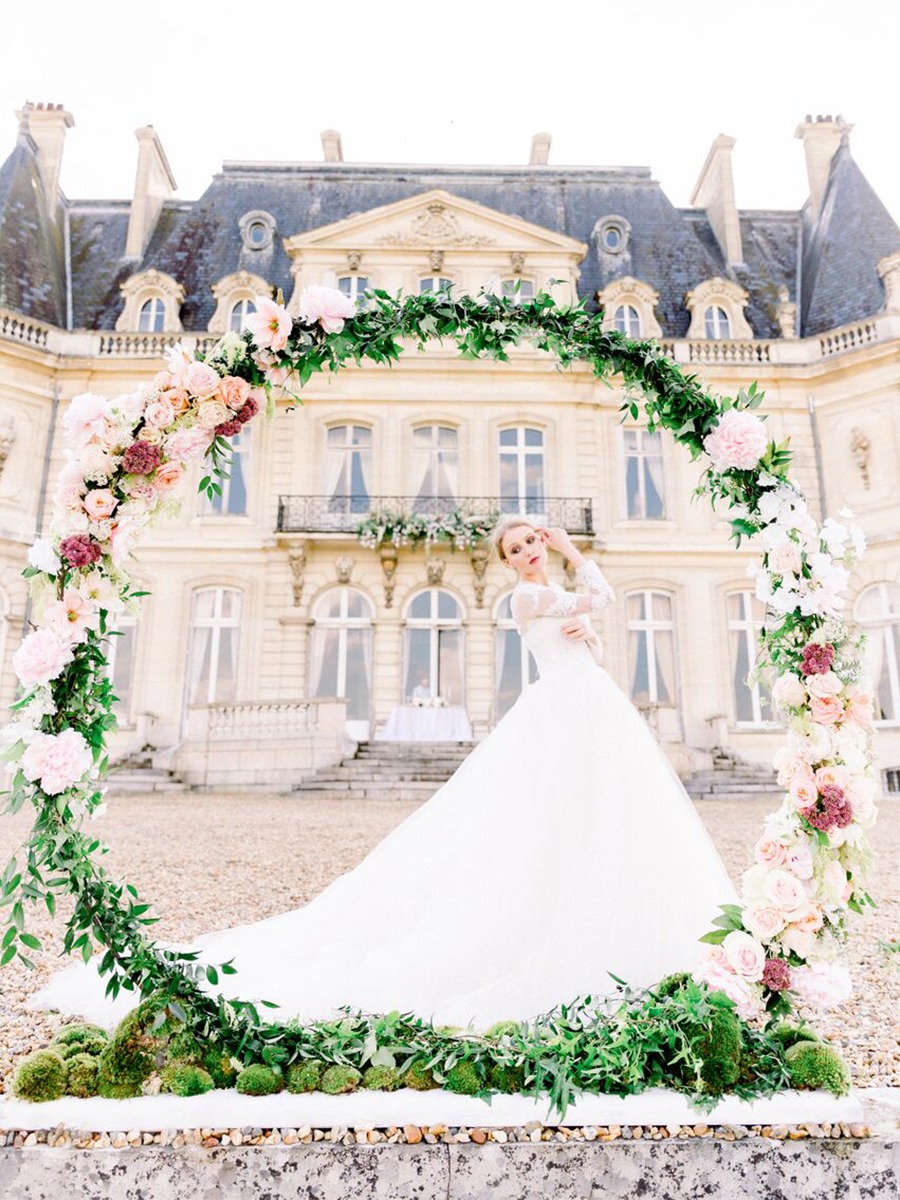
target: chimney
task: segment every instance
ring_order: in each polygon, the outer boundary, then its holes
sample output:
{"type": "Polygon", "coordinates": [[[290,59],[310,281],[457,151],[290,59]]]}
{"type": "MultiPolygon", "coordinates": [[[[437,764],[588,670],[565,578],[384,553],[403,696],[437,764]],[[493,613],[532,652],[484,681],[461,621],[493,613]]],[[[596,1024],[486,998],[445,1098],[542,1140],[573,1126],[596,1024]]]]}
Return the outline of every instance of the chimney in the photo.
{"type": "Polygon", "coordinates": [[[164,152],[153,126],[149,125],[134,131],[139,145],[137,169],[126,240],[125,257],[139,259],[143,256],[164,204],[175,192],[176,184],[164,152]]]}
{"type": "Polygon", "coordinates": [[[340,132],[335,130],[326,130],[320,134],[324,158],[324,162],[342,162],[343,158],[341,136],[340,132]]]}
{"type": "Polygon", "coordinates": [[[529,165],[547,165],[549,159],[549,155],[552,139],[552,135],[548,133],[538,133],[532,136],[529,165]]]}
{"type": "Polygon", "coordinates": [[[39,163],[44,177],[48,206],[51,213],[55,212],[58,201],[60,171],[66,130],[74,126],[74,120],[71,114],[60,105],[38,103],[34,104],[29,101],[16,114],[22,131],[28,133],[36,145],[39,163]]]}
{"type": "Polygon", "coordinates": [[[740,224],[735,195],[731,155],[736,139],[720,134],[713,142],[691,197],[691,205],[705,210],[727,266],[744,266],[740,224]]]}
{"type": "Polygon", "coordinates": [[[843,139],[848,136],[853,127],[839,115],[833,118],[830,114],[825,116],[819,114],[814,118],[807,114],[805,121],[798,125],[794,135],[803,141],[809,185],[809,202],[813,222],[818,220],[828,182],[832,160],[843,139]]]}

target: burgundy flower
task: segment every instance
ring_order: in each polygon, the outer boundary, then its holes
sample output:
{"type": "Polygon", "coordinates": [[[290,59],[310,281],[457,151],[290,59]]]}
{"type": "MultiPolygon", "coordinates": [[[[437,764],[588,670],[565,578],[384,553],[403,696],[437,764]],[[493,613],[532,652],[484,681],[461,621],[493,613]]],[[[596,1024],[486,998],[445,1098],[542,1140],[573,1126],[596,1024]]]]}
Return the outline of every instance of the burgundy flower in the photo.
{"type": "Polygon", "coordinates": [[[825,832],[833,828],[836,823],[834,818],[834,814],[827,808],[821,808],[816,804],[803,809],[799,810],[800,815],[809,823],[812,828],[825,832]]]}
{"type": "Polygon", "coordinates": [[[821,789],[821,796],[824,807],[831,820],[831,825],[843,828],[849,825],[853,818],[852,806],[846,797],[843,789],[835,785],[827,785],[821,789]]]}
{"type": "Polygon", "coordinates": [[[157,445],[141,440],[136,440],[125,451],[122,461],[122,468],[126,473],[140,475],[148,475],[153,473],[160,464],[162,455],[161,448],[157,445]]]}
{"type": "Polygon", "coordinates": [[[791,981],[791,974],[789,964],[782,958],[768,958],[765,963],[763,969],[762,982],[765,987],[772,991],[781,991],[790,987],[791,981]]]}
{"type": "Polygon", "coordinates": [[[835,654],[834,646],[830,644],[810,643],[804,647],[802,663],[800,669],[803,675],[823,674],[830,670],[835,654]]]}
{"type": "Polygon", "coordinates": [[[255,397],[250,396],[236,414],[236,419],[242,423],[245,423],[254,417],[259,412],[259,403],[255,397]]]}
{"type": "Polygon", "coordinates": [[[216,435],[227,437],[231,437],[237,434],[240,430],[242,426],[242,422],[237,415],[234,418],[216,425],[215,430],[216,435]]]}
{"type": "Polygon", "coordinates": [[[62,541],[59,548],[61,557],[67,561],[71,566],[77,568],[90,565],[98,560],[102,553],[99,544],[86,535],[74,535],[62,541]]]}

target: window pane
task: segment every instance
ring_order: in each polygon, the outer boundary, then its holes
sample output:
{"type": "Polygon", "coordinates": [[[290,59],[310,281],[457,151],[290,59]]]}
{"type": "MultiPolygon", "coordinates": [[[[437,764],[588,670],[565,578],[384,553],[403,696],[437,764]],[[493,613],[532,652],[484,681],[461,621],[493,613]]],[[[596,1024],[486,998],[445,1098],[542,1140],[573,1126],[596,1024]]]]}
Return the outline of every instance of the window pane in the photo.
{"type": "Polygon", "coordinates": [[[430,649],[431,630],[423,628],[408,628],[406,632],[407,642],[407,667],[404,694],[404,702],[408,703],[415,699],[426,699],[437,693],[431,678],[430,649]]]}
{"type": "Polygon", "coordinates": [[[742,629],[732,629],[729,634],[731,650],[732,672],[732,686],[736,721],[742,722],[753,722],[755,718],[752,692],[746,681],[750,666],[746,631],[742,629]]]}
{"type": "Polygon", "coordinates": [[[121,626],[119,632],[110,638],[109,651],[112,688],[119,701],[115,707],[120,720],[127,721],[131,712],[137,627],[133,621],[121,626]]]}
{"type": "Polygon", "coordinates": [[[348,594],[347,601],[347,615],[351,618],[371,618],[372,614],[369,602],[365,596],[359,592],[352,591],[348,594]]]}
{"type": "Polygon", "coordinates": [[[368,720],[370,715],[370,670],[369,665],[371,657],[370,645],[372,637],[372,629],[360,628],[346,630],[346,669],[345,694],[347,702],[347,717],[351,720],[368,720]]]}
{"type": "Polygon", "coordinates": [[[639,459],[629,455],[626,459],[626,481],[627,513],[629,517],[634,518],[644,517],[639,490],[639,459]]]}
{"type": "Polygon", "coordinates": [[[517,441],[517,430],[514,428],[510,429],[505,429],[500,431],[499,440],[501,446],[515,446],[517,441]]]}
{"type": "Polygon", "coordinates": [[[665,630],[657,630],[654,635],[653,644],[656,660],[656,694],[654,698],[658,703],[667,704],[672,703],[675,692],[674,684],[675,680],[674,641],[672,632],[665,630]]]}
{"type": "Polygon", "coordinates": [[[543,432],[540,430],[529,428],[524,429],[525,439],[525,446],[543,446],[543,432]]]}
{"type": "Polygon", "coordinates": [[[646,631],[638,630],[629,631],[630,687],[631,698],[636,702],[646,702],[650,700],[650,690],[647,639],[646,631]]]}
{"type": "Polygon", "coordinates": [[[321,661],[318,677],[314,689],[314,696],[318,698],[329,697],[339,697],[338,682],[339,650],[341,629],[324,627],[315,631],[316,637],[321,639],[321,661]]]}
{"type": "Polygon", "coordinates": [[[428,592],[422,592],[413,599],[410,605],[409,612],[409,616],[414,619],[429,619],[431,610],[431,594],[428,592]]]}
{"type": "Polygon", "coordinates": [[[444,591],[438,591],[438,619],[458,619],[460,615],[458,605],[455,599],[451,594],[444,591]]]}
{"type": "Polygon", "coordinates": [[[630,621],[635,620],[644,620],[646,617],[646,594],[642,592],[637,592],[628,596],[628,617],[630,621]]]}
{"type": "Polygon", "coordinates": [[[463,682],[462,629],[440,629],[438,633],[439,645],[439,669],[438,692],[450,705],[461,705],[463,701],[463,682]]]}

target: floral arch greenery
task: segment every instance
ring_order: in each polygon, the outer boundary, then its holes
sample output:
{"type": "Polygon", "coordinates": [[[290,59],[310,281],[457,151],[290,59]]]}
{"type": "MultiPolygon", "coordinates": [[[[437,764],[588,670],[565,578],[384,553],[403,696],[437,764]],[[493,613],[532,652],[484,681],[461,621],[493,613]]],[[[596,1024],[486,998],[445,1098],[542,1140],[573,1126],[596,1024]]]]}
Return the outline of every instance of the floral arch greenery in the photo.
{"type": "MultiPolygon", "coordinates": [[[[525,303],[485,292],[473,297],[434,292],[404,299],[371,290],[359,309],[333,289],[311,287],[300,297],[297,316],[262,296],[246,332],[226,334],[205,357],[178,345],[167,354],[167,367],[132,394],[109,399],[86,394],[72,400],[63,418],[69,457],[58,482],[53,529],[30,549],[28,569],[37,621],[13,658],[21,690],[5,733],[9,813],[32,804],[35,822],[21,853],[6,866],[0,890],[8,921],[0,945],[0,967],[40,947],[26,923],[26,904],[44,903],[52,915],[59,893],[74,900],[63,947],[90,960],[96,944],[110,995],[125,989],[151,997],[154,1037],[174,1026],[234,1061],[284,1064],[304,1056],[371,1067],[426,1062],[439,1084],[463,1061],[480,1063],[468,1090],[488,1092],[507,1067],[563,1109],[573,1090],[633,1090],[664,1080],[692,1091],[773,1090],[788,1078],[770,1043],[754,1042],[756,1073],[705,1078],[703,1055],[686,1031],[708,1028],[723,1011],[741,1018],[744,1040],[763,1037],[744,1021],[784,1014],[795,1000],[821,1005],[844,998],[849,978],[838,957],[849,914],[871,903],[862,886],[868,855],[864,831],[873,822],[872,699],[860,684],[859,636],[840,618],[848,569],[864,548],[858,530],[830,519],[819,526],[788,474],[789,450],[769,440],[756,410],[764,397],[753,385],[733,398],[718,397],[664,356],[656,342],[630,340],[579,305],[562,308],[545,292],[525,303]],[[530,1023],[482,1034],[436,1030],[411,1014],[362,1015],[302,1027],[265,1022],[254,1003],[210,993],[234,967],[199,964],[196,954],[159,947],[146,932],[153,919],[132,886],[111,880],[99,861],[104,849],[83,824],[102,806],[107,734],[115,723],[104,655],[115,616],[140,597],[127,573],[132,548],[192,463],[210,463],[199,487],[213,496],[228,468],[231,440],[280,389],[302,388],[314,374],[352,363],[393,364],[409,341],[420,350],[435,338],[454,341],[461,357],[506,361],[510,348],[526,343],[555,357],[560,368],[584,362],[597,379],[622,386],[622,413],[669,432],[695,459],[706,456],[700,491],[726,506],[735,541],[759,535],[763,552],[756,592],[769,608],[758,668],[774,673],[773,696],[789,723],[788,742],[776,761],[786,798],[756,845],[739,906],[725,906],[707,937],[707,957],[701,969],[642,997],[624,990],[622,1004],[641,1019],[640,1065],[601,1080],[584,1068],[587,1042],[613,1026],[582,998],[530,1023]]],[[[107,1063],[108,1094],[132,1094],[135,1082],[107,1063]]]]}

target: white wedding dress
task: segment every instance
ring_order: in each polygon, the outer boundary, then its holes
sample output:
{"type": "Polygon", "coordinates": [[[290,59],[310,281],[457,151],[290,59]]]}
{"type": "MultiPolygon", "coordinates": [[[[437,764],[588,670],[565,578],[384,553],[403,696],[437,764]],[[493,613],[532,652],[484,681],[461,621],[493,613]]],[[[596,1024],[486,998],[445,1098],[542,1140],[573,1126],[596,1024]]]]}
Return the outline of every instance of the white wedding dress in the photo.
{"type": "MultiPolygon", "coordinates": [[[[586,596],[520,581],[513,596],[513,613],[540,673],[487,738],[476,747],[450,780],[378,844],[358,866],[338,878],[304,907],[258,922],[201,936],[191,945],[213,964],[233,958],[238,973],[218,985],[229,995],[277,1002],[270,1019],[331,1017],[342,1004],[372,1012],[411,1011],[426,1019],[483,1029],[498,1019],[528,1019],[581,995],[614,993],[610,972],[634,986],[650,985],[673,970],[692,969],[719,905],[738,899],[726,871],[689,797],[641,716],[599,662],[599,647],[566,639],[559,626],[573,614],[599,609],[614,598],[597,565],[586,561],[576,573],[586,596]]],[[[131,992],[109,1002],[93,963],[63,970],[30,1001],[34,1007],[57,1008],[111,1026],[137,1001],[131,992]]]]}

